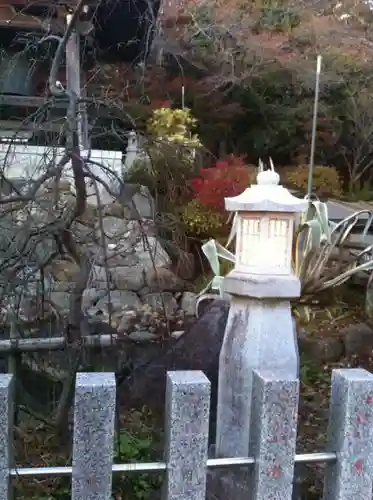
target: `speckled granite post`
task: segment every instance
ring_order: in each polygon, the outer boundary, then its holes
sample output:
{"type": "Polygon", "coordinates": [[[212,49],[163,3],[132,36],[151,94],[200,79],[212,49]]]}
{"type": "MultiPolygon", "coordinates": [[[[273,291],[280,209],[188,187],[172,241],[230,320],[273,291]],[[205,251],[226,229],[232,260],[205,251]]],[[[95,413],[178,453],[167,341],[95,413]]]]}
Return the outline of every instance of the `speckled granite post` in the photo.
{"type": "Polygon", "coordinates": [[[166,405],[165,430],[166,434],[165,461],[169,464],[164,485],[163,500],[205,500],[206,486],[206,468],[208,445],[209,415],[210,405],[210,383],[206,376],[200,371],[167,372],[166,405]]]}
{"type": "Polygon", "coordinates": [[[10,469],[13,465],[13,429],[14,407],[14,380],[12,375],[6,374],[0,374],[0,433],[1,437],[0,442],[0,500],[8,500],[12,497],[11,492],[10,477],[9,473],[10,469]]]}
{"type": "Polygon", "coordinates": [[[78,373],[76,383],[74,417],[72,492],[72,500],[111,500],[111,495],[114,434],[116,391],[115,375],[111,373],[78,373]]]}
{"type": "Polygon", "coordinates": [[[251,438],[248,451],[250,457],[254,457],[256,461],[255,465],[232,469],[210,470],[208,476],[208,485],[207,500],[264,500],[273,499],[290,500],[292,497],[296,434],[299,383],[297,378],[285,372],[267,370],[253,371],[253,386],[251,412],[251,438]]]}
{"type": "Polygon", "coordinates": [[[373,458],[373,375],[364,369],[339,369],[333,371],[328,436],[328,451],[333,451],[337,453],[337,463],[328,464],[326,474],[324,486],[324,500],[366,500],[372,498],[373,458]]]}
{"type": "Polygon", "coordinates": [[[253,382],[252,421],[250,449],[249,453],[256,461],[252,471],[251,480],[252,493],[246,497],[254,500],[265,500],[276,498],[283,500],[291,500],[292,496],[297,426],[297,416],[299,392],[299,381],[291,375],[259,370],[254,372],[253,382]]]}

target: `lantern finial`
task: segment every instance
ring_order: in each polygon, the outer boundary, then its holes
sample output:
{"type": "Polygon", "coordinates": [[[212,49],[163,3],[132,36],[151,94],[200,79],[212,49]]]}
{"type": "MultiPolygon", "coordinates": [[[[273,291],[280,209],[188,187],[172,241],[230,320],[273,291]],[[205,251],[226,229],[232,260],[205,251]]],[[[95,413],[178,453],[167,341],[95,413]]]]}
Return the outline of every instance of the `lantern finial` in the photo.
{"type": "Polygon", "coordinates": [[[268,170],[264,170],[264,166],[263,163],[260,158],[259,161],[259,170],[257,176],[257,184],[260,185],[278,185],[280,181],[280,176],[276,173],[274,169],[274,165],[272,160],[270,157],[270,169],[268,170]]]}

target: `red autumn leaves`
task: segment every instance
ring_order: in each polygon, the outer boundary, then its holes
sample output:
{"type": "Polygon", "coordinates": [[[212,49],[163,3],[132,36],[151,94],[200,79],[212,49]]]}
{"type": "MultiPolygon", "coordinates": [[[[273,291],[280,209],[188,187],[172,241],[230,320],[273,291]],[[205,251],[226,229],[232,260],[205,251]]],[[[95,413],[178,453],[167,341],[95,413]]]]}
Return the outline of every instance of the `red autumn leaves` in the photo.
{"type": "Polygon", "coordinates": [[[214,211],[222,212],[225,210],[224,203],[224,198],[229,197],[236,196],[243,192],[250,184],[251,170],[245,165],[244,158],[231,155],[224,159],[217,161],[215,167],[202,169],[200,171],[200,177],[192,179],[191,183],[193,192],[200,204],[214,211]]]}

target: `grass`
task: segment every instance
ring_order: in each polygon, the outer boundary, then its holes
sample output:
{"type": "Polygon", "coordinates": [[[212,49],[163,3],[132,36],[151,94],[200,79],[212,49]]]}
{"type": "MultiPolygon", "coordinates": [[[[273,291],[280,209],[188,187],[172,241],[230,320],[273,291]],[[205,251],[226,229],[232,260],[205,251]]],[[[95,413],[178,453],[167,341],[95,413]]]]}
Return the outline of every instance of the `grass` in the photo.
{"type": "Polygon", "coordinates": [[[308,388],[322,385],[329,384],[330,380],[330,375],[327,369],[319,364],[314,360],[308,358],[304,355],[301,354],[300,365],[300,380],[303,387],[308,388]]]}
{"type": "MultiPolygon", "coordinates": [[[[133,411],[121,420],[119,428],[116,433],[114,444],[114,463],[148,462],[159,459],[159,444],[161,440],[161,434],[154,429],[152,422],[153,418],[151,412],[144,407],[141,411],[133,411]]],[[[69,441],[69,445],[63,447],[49,427],[43,425],[23,424],[17,428],[15,443],[16,465],[24,467],[71,466],[72,458],[72,452],[71,448],[72,436],[69,441]]],[[[60,477],[47,477],[45,478],[20,478],[15,480],[16,497],[20,500],[71,500],[71,479],[60,477]]],[[[160,488],[162,481],[162,476],[158,474],[114,474],[113,479],[113,493],[112,498],[116,500],[146,500],[151,492],[160,488]]]]}

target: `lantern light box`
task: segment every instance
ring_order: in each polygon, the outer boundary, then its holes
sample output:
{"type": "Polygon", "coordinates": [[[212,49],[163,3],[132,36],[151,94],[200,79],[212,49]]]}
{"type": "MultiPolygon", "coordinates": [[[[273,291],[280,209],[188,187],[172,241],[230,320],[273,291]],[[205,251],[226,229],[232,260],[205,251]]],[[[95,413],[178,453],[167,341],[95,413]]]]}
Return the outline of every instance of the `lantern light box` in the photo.
{"type": "Polygon", "coordinates": [[[280,216],[268,213],[246,213],[238,214],[237,227],[236,254],[237,260],[236,269],[242,272],[250,272],[254,274],[289,274],[291,270],[292,232],[293,219],[292,214],[283,214],[280,216]]]}
{"type": "Polygon", "coordinates": [[[279,175],[272,170],[259,172],[257,179],[258,184],[248,188],[238,196],[225,199],[226,210],[237,212],[236,229],[236,257],[235,272],[247,274],[276,275],[292,275],[292,244],[296,214],[306,208],[307,202],[292,195],[289,191],[279,184],[279,175]]]}

